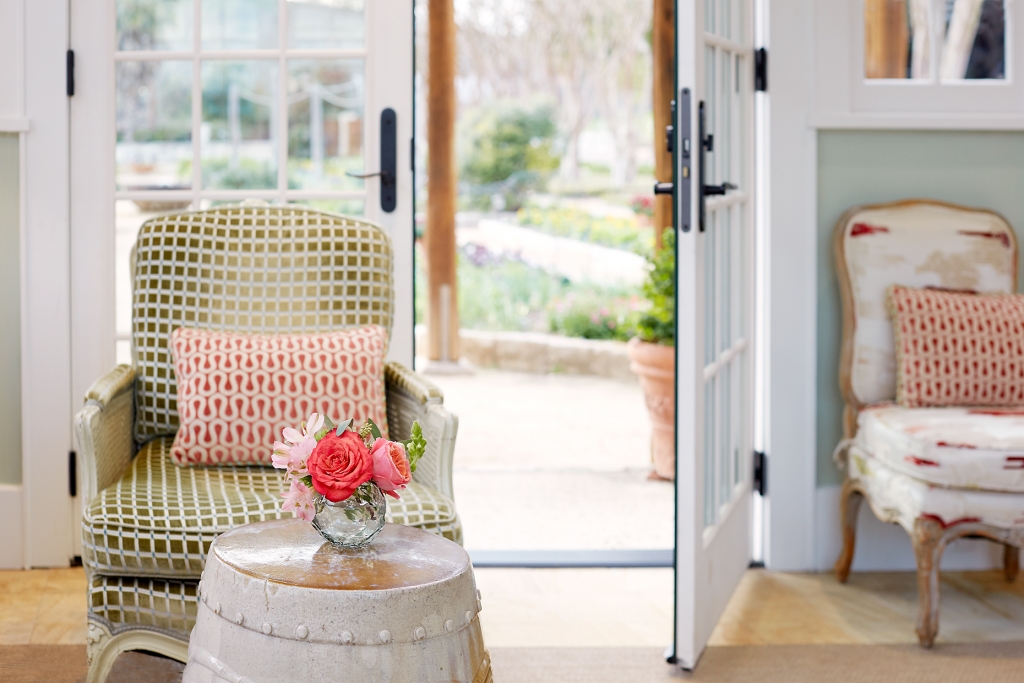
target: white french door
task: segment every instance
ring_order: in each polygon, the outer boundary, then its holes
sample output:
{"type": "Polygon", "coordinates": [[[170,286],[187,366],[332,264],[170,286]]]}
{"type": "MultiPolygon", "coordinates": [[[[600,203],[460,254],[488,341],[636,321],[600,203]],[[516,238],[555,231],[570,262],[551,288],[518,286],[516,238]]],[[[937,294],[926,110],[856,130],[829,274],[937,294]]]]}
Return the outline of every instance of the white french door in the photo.
{"type": "Polygon", "coordinates": [[[88,386],[118,362],[130,362],[129,341],[131,318],[129,255],[141,223],[157,213],[255,199],[278,203],[302,203],[341,213],[366,216],[390,231],[395,251],[396,317],[389,356],[411,366],[413,354],[413,183],[410,158],[413,127],[413,8],[411,0],[82,0],[71,3],[71,48],[74,52],[74,94],[71,98],[72,390],[74,411],[88,386]],[[395,153],[395,201],[382,201],[381,177],[352,177],[381,170],[382,121],[395,153]]]}
{"type": "Polygon", "coordinates": [[[685,668],[692,669],[751,558],[751,461],[753,437],[754,245],[753,0],[700,0],[677,5],[677,132],[677,287],[677,458],[676,660],[685,668]]]}

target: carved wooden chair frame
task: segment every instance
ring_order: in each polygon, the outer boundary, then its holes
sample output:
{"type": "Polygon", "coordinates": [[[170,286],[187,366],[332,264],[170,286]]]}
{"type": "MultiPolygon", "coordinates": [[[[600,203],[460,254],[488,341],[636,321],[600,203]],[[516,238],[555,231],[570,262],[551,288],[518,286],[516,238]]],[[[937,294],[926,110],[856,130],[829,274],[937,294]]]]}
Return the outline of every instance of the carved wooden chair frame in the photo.
{"type": "MultiPolygon", "coordinates": [[[[1019,549],[1024,547],[1024,530],[1003,528],[981,523],[963,523],[945,527],[937,520],[922,516],[912,521],[901,519],[897,511],[877,504],[871,498],[863,483],[850,477],[849,467],[841,490],[840,507],[843,538],[843,547],[833,569],[840,583],[847,582],[854,556],[857,517],[861,501],[866,498],[873,513],[882,522],[901,524],[910,535],[917,566],[919,610],[916,630],[921,646],[931,648],[938,632],[939,606],[939,573],[942,554],[949,544],[960,538],[985,538],[1004,545],[1004,575],[1008,582],[1014,581],[1019,571],[1019,549]]],[[[855,214],[868,210],[924,205],[931,205],[991,214],[1008,223],[1003,217],[991,211],[970,208],[940,201],[916,199],[880,204],[855,206],[844,213],[837,222],[833,231],[833,244],[843,312],[842,343],[839,367],[839,384],[845,403],[843,419],[844,440],[837,451],[838,459],[846,462],[850,441],[856,435],[858,414],[865,406],[858,398],[853,389],[851,378],[857,320],[850,276],[846,264],[844,241],[846,227],[855,214]]],[[[1013,282],[1014,292],[1018,288],[1015,271],[1013,282]]]]}

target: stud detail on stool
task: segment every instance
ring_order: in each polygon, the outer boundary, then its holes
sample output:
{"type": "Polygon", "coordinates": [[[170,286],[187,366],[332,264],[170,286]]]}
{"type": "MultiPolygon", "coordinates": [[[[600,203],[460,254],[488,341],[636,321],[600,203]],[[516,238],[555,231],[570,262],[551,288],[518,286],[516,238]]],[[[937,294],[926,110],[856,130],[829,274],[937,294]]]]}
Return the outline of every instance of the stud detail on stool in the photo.
{"type": "Polygon", "coordinates": [[[241,612],[237,613],[236,614],[235,619],[235,623],[239,625],[242,625],[244,621],[244,617],[241,612]]]}
{"type": "Polygon", "coordinates": [[[262,626],[262,632],[266,635],[271,635],[273,630],[272,626],[269,622],[265,622],[262,626]]]}
{"type": "Polygon", "coordinates": [[[378,635],[380,642],[386,644],[391,641],[391,634],[389,630],[385,629],[380,631],[378,635]]]}
{"type": "Polygon", "coordinates": [[[346,630],[341,633],[341,642],[344,644],[352,644],[354,639],[352,633],[346,630]]]}
{"type": "Polygon", "coordinates": [[[414,633],[414,637],[417,641],[425,639],[425,629],[421,626],[415,629],[414,633]]]}
{"type": "Polygon", "coordinates": [[[467,624],[471,623],[473,618],[473,614],[472,611],[468,610],[465,613],[465,620],[467,624]]]}
{"type": "Polygon", "coordinates": [[[306,639],[308,635],[308,630],[305,626],[300,624],[296,629],[295,633],[297,638],[302,639],[306,639]]]}
{"type": "Polygon", "coordinates": [[[221,604],[220,602],[216,602],[213,608],[214,613],[219,615],[221,612],[221,604]]]}
{"type": "Polygon", "coordinates": [[[449,619],[444,622],[444,627],[445,631],[449,633],[453,632],[454,628],[454,620],[449,619]]]}

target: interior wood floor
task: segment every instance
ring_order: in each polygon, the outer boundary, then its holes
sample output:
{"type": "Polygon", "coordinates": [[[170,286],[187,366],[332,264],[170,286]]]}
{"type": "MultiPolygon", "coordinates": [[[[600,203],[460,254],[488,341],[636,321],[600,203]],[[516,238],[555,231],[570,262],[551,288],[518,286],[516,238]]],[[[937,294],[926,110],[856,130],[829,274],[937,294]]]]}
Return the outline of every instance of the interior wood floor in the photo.
{"type": "MultiPolygon", "coordinates": [[[[483,596],[482,626],[488,647],[665,647],[672,638],[672,572],[665,569],[478,569],[475,574],[483,596]]],[[[914,643],[917,608],[916,576],[909,573],[854,573],[847,584],[839,585],[831,574],[787,574],[754,570],[747,572],[711,638],[711,645],[882,644],[914,643]]],[[[86,625],[85,576],[81,568],[0,572],[0,645],[35,644],[84,644],[86,625]]],[[[1008,585],[1000,572],[952,572],[943,574],[939,642],[1024,641],[1024,578],[1008,585]]]]}

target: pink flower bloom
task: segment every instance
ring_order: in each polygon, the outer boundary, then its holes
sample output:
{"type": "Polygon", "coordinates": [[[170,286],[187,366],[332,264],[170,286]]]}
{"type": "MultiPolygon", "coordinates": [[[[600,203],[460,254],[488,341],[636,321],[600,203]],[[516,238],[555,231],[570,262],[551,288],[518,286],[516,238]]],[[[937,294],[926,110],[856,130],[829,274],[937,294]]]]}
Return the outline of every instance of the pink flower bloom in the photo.
{"type": "Polygon", "coordinates": [[[385,493],[397,499],[399,496],[396,491],[404,489],[411,479],[411,473],[408,459],[404,446],[400,443],[388,441],[379,437],[374,443],[371,450],[371,456],[373,460],[373,476],[372,481],[385,493]]]}
{"type": "Polygon", "coordinates": [[[306,521],[311,521],[315,515],[315,507],[313,501],[314,495],[314,491],[306,486],[298,480],[293,478],[289,490],[281,494],[285,499],[282,509],[285,511],[292,511],[295,517],[302,519],[306,521]]]}
{"type": "Polygon", "coordinates": [[[307,419],[301,426],[301,431],[291,428],[285,428],[283,431],[283,437],[285,441],[294,444],[298,443],[306,436],[313,437],[324,425],[324,416],[314,412],[307,419]]]}
{"type": "Polygon", "coordinates": [[[308,474],[306,462],[317,443],[313,435],[302,437],[300,441],[292,445],[276,442],[272,456],[272,462],[275,468],[286,469],[289,475],[300,478],[308,474]]]}

